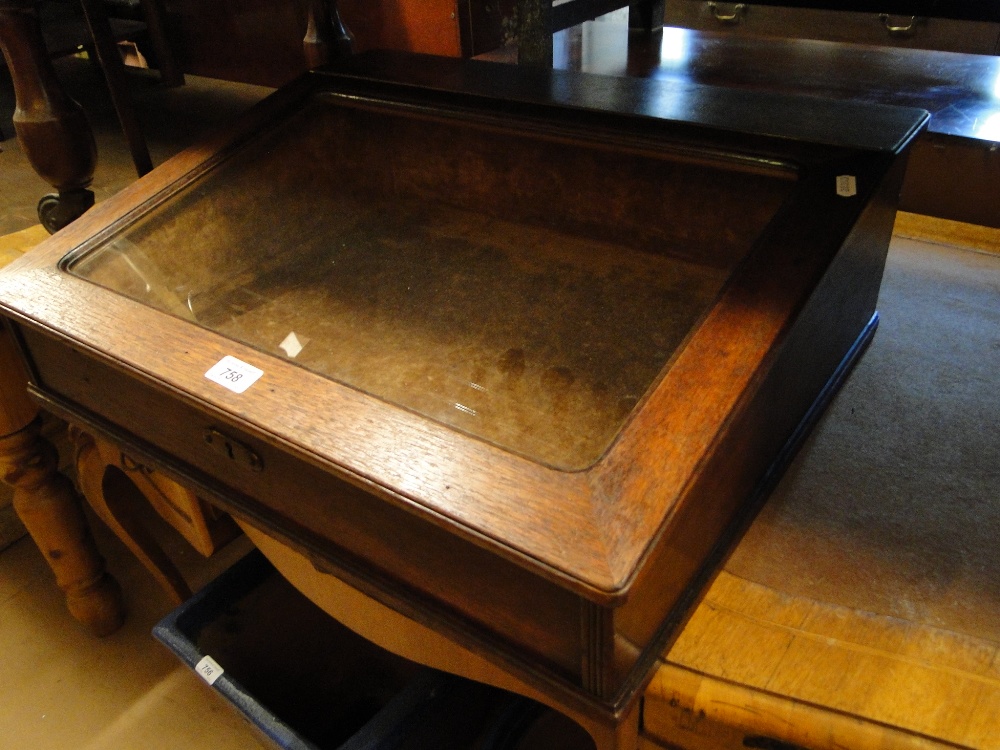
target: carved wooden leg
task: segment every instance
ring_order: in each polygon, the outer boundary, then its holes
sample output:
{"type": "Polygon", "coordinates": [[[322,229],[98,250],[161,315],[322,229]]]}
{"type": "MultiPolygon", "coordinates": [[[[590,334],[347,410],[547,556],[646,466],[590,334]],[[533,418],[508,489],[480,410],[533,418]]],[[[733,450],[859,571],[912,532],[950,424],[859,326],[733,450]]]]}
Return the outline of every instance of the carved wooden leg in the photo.
{"type": "Polygon", "coordinates": [[[26,393],[27,382],[6,325],[0,320],[0,479],[14,488],[14,508],[55,574],[57,582],[65,593],[71,614],[98,635],[110,634],[122,624],[124,616],[120,590],[115,580],[108,575],[88,529],[78,497],[68,479],[57,471],[58,463],[55,448],[41,436],[37,412],[26,393]]]}
{"type": "Polygon", "coordinates": [[[96,163],[96,147],[90,126],[81,107],[66,95],[56,77],[44,45],[33,0],[0,0],[0,44],[14,83],[16,106],[14,117],[14,129],[28,159],[37,173],[59,192],[41,198],[38,209],[41,223],[52,233],[78,217],[94,204],[94,194],[88,188],[92,180],[96,163]]]}
{"type": "Polygon", "coordinates": [[[142,506],[148,505],[202,555],[208,557],[241,533],[232,518],[204,502],[192,491],[158,472],[134,460],[112,443],[72,425],[69,433],[76,448],[76,462],[79,485],[84,496],[94,510],[147,569],[171,598],[178,604],[190,597],[191,591],[182,575],[145,522],[147,516],[142,513],[142,506]]]}
{"type": "Polygon", "coordinates": [[[336,0],[309,0],[307,29],[303,44],[307,61],[310,68],[316,68],[333,60],[351,55],[353,38],[340,19],[336,0]]]}
{"type": "Polygon", "coordinates": [[[85,432],[72,428],[71,435],[77,450],[76,461],[80,487],[87,501],[100,517],[125,544],[168,594],[175,604],[180,604],[191,596],[191,591],[181,574],[154,537],[135,515],[134,508],[135,498],[129,490],[140,491],[139,487],[128,487],[129,478],[104,456],[94,438],[85,432]]]}

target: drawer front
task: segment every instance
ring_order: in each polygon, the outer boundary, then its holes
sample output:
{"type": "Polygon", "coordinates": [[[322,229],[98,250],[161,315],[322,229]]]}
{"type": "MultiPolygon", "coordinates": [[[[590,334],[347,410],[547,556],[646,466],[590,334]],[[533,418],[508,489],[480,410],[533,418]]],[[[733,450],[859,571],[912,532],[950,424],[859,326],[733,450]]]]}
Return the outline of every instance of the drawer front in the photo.
{"type": "Polygon", "coordinates": [[[918,140],[911,151],[900,199],[900,210],[987,227],[1000,228],[1000,150],[1000,142],[956,137],[932,132],[918,140]]]}
{"type": "Polygon", "coordinates": [[[920,18],[818,9],[784,7],[726,2],[708,2],[700,0],[668,0],[665,13],[665,25],[715,32],[823,40],[829,41],[983,54],[996,54],[1000,41],[1000,24],[935,18],[920,18]]]}
{"type": "Polygon", "coordinates": [[[39,390],[66,417],[96,428],[149,462],[212,496],[225,510],[247,517],[308,554],[318,566],[400,612],[437,629],[488,658],[506,655],[538,676],[535,682],[557,680],[582,686],[585,652],[580,623],[588,609],[577,595],[454,532],[448,525],[408,510],[266,441],[245,425],[214,413],[32,329],[20,330],[35,372],[39,390]]]}

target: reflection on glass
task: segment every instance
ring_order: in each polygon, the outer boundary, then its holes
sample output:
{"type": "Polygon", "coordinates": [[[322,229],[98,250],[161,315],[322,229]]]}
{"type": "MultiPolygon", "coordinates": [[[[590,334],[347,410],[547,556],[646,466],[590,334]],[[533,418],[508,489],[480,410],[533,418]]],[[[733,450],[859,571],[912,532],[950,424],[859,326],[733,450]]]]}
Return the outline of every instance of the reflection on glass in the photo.
{"type": "Polygon", "coordinates": [[[980,139],[1000,142],[1000,112],[995,112],[987,117],[977,128],[975,132],[975,136],[980,139]]]}
{"type": "Polygon", "coordinates": [[[687,29],[676,27],[663,27],[662,32],[662,38],[660,56],[661,64],[670,67],[680,67],[688,62],[690,55],[690,41],[692,32],[687,29]]]}
{"type": "Polygon", "coordinates": [[[600,143],[575,143],[344,105],[336,99],[320,99],[280,128],[244,149],[146,217],[71,265],[70,271],[161,310],[513,451],[562,469],[584,468],[599,457],[705,311],[789,191],[790,175],[656,154],[619,153],[600,143]]]}

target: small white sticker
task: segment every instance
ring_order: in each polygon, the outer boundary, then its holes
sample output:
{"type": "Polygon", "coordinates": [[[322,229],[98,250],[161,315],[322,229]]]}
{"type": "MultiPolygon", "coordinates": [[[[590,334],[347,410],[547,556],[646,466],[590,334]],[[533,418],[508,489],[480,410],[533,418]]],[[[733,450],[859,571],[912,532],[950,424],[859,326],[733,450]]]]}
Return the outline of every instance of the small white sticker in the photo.
{"type": "Polygon", "coordinates": [[[304,343],[300,341],[295,332],[290,332],[278,346],[291,358],[295,358],[302,350],[304,346],[304,343]]]}
{"type": "Polygon", "coordinates": [[[211,657],[206,655],[198,663],[195,667],[195,671],[210,685],[213,685],[216,680],[224,673],[224,669],[211,657]]]}
{"type": "Polygon", "coordinates": [[[236,393],[240,394],[244,392],[263,375],[263,371],[234,357],[227,355],[204,374],[206,378],[236,393]]]}
{"type": "Polygon", "coordinates": [[[836,191],[838,196],[845,197],[854,197],[857,193],[857,183],[855,175],[841,175],[836,178],[836,191]]]}

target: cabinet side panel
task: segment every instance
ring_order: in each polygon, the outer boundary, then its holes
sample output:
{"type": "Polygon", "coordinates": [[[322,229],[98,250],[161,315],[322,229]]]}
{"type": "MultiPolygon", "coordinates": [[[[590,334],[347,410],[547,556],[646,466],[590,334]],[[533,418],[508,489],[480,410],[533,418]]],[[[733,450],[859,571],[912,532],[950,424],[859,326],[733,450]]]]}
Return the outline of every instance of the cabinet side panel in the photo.
{"type": "Polygon", "coordinates": [[[733,545],[737,542],[806,434],[799,428],[808,428],[837,385],[830,380],[864,350],[861,337],[869,335],[891,234],[904,161],[899,160],[859,219],[790,330],[762,384],[734,418],[672,517],[631,590],[627,603],[616,612],[615,629],[618,640],[634,648],[617,648],[618,683],[640,680],[658,654],[670,644],[733,545]]]}

